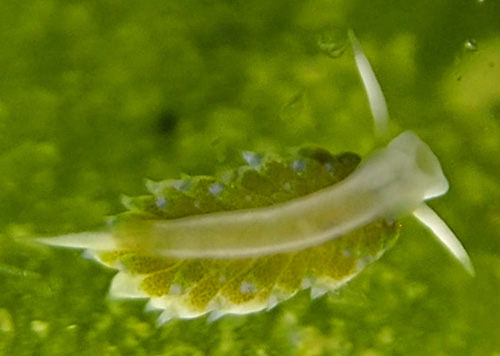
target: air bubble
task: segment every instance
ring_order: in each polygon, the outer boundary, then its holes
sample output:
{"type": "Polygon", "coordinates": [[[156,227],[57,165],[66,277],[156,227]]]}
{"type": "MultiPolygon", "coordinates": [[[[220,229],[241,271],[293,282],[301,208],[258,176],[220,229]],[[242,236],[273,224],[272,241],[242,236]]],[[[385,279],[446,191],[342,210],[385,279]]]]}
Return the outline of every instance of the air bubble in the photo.
{"type": "Polygon", "coordinates": [[[469,52],[477,52],[478,50],[477,43],[475,39],[469,39],[464,42],[464,49],[469,52]]]}
{"type": "Polygon", "coordinates": [[[327,55],[332,58],[338,58],[343,55],[347,47],[347,38],[344,32],[337,31],[330,31],[322,34],[319,38],[317,44],[320,50],[327,55]]]}

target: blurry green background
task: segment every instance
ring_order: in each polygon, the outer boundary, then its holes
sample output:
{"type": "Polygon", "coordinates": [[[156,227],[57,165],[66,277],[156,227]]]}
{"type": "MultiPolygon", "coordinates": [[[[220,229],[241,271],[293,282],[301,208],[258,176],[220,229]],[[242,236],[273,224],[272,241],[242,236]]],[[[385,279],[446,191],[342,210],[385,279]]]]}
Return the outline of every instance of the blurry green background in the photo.
{"type": "Polygon", "coordinates": [[[500,355],[500,31],[500,1],[476,1],[341,1],[321,0],[299,1],[115,1],[1,0],[0,11],[0,355],[500,355]],[[113,272],[80,257],[78,252],[19,244],[15,239],[100,229],[106,216],[120,212],[119,194],[144,195],[143,177],[159,180],[187,174],[210,174],[241,164],[241,150],[284,152],[289,148],[313,143],[335,151],[352,150],[366,155],[374,146],[369,109],[349,50],[335,60],[318,51],[317,40],[322,36],[335,37],[349,26],[355,30],[380,80],[389,105],[393,135],[409,128],[422,137],[438,155],[451,185],[449,193],[431,204],[458,234],[471,256],[478,276],[471,279],[415,221],[406,218],[399,243],[340,292],[311,302],[306,291],[270,312],[242,317],[229,316],[209,325],[206,320],[174,321],[157,330],[154,314],[143,312],[143,301],[107,301],[106,294],[113,272]]]}

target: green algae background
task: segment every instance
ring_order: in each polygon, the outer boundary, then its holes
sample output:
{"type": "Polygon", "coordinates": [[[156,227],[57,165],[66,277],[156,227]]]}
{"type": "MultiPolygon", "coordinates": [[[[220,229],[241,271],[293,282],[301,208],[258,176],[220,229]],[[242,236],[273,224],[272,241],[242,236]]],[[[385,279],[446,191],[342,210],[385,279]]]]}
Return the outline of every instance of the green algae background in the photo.
{"type": "Polygon", "coordinates": [[[496,1],[267,1],[139,1],[3,1],[0,9],[0,355],[500,355],[500,83],[500,4],[496,1]],[[349,50],[335,60],[319,52],[316,41],[322,36],[335,38],[349,26],[354,29],[377,73],[389,105],[393,135],[410,128],[428,143],[439,157],[452,187],[448,194],[431,203],[464,242],[476,268],[476,278],[470,278],[414,220],[407,218],[398,244],[338,293],[311,301],[306,291],[269,312],[241,317],[229,316],[208,325],[206,320],[175,321],[157,329],[155,314],[143,311],[144,301],[108,301],[107,288],[114,273],[80,257],[80,253],[22,243],[27,238],[103,228],[105,217],[120,212],[119,194],[138,195],[145,193],[143,177],[159,180],[187,174],[211,174],[241,164],[241,150],[284,152],[289,148],[313,143],[334,151],[370,152],[375,143],[366,99],[349,50]]]}

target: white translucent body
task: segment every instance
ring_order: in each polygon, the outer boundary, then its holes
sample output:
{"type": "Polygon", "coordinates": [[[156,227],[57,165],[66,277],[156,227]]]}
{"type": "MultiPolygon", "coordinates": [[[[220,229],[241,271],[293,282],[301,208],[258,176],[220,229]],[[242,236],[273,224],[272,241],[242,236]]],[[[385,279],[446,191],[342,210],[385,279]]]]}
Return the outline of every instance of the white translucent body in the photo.
{"type": "MultiPolygon", "coordinates": [[[[394,139],[387,147],[378,150],[366,158],[351,175],[339,183],[312,194],[283,203],[261,208],[192,216],[178,219],[140,222],[129,231],[73,234],[41,240],[48,244],[97,250],[133,249],[154,255],[179,258],[231,258],[259,256],[283,252],[295,251],[320,244],[326,241],[343,235],[378,219],[395,219],[412,213],[429,228],[469,272],[473,273],[472,265],[463,247],[450,229],[424,202],[428,199],[442,195],[448,190],[448,183],[434,154],[414,133],[407,131],[394,139]]],[[[384,99],[376,78],[352,31],[350,37],[359,71],[366,88],[379,135],[384,135],[387,130],[387,111],[384,99]]]]}

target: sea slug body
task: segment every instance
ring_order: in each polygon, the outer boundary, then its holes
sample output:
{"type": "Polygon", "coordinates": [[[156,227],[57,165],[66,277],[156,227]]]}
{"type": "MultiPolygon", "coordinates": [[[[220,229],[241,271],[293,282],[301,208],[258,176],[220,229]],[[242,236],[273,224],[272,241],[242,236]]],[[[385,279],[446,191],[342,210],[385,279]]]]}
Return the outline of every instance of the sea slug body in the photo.
{"type": "MultiPolygon", "coordinates": [[[[195,318],[209,313],[212,320],[227,314],[245,314],[272,308],[303,289],[310,288],[313,297],[335,290],[357,275],[365,266],[379,258],[397,239],[400,226],[396,219],[412,214],[432,230],[441,241],[469,272],[473,273],[472,265],[462,245],[438,215],[424,204],[426,200],[443,195],[449,187],[438,160],[429,147],[412,132],[406,131],[395,138],[385,147],[374,151],[363,160],[353,153],[332,154],[322,149],[312,148],[303,149],[290,156],[282,157],[266,154],[242,153],[248,164],[220,177],[201,176],[147,183],[150,195],[123,198],[123,203],[128,210],[114,217],[109,231],[72,234],[37,240],[45,244],[86,249],[85,253],[105,265],[119,270],[110,287],[110,296],[117,298],[149,298],[148,309],[161,311],[160,323],[176,318],[195,318]]],[[[367,91],[379,138],[387,134],[387,116],[384,99],[374,74],[352,31],[350,37],[357,65],[367,91]]]]}

